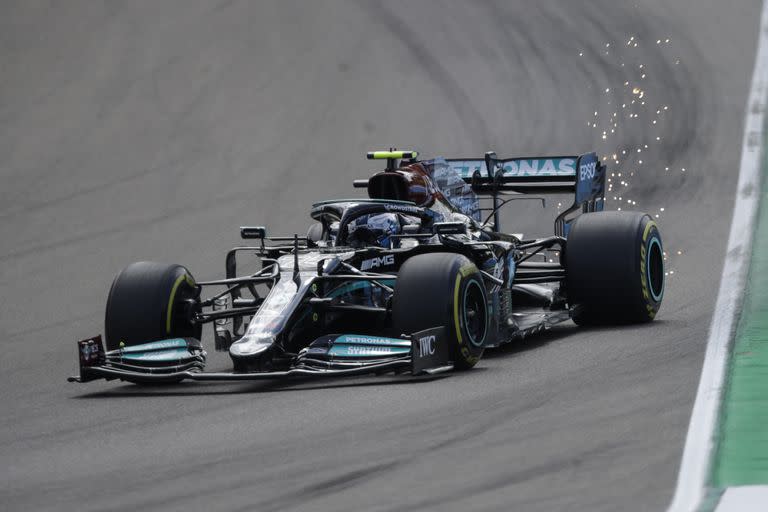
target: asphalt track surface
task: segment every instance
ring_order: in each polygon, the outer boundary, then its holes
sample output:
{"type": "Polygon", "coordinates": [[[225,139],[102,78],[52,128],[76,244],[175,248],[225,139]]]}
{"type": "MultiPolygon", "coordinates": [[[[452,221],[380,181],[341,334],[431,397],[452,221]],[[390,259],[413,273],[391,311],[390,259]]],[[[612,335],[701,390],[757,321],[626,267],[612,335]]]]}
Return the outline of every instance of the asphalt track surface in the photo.
{"type": "MultiPolygon", "coordinates": [[[[756,1],[691,0],[432,3],[424,2],[41,2],[4,0],[0,5],[0,493],[3,510],[543,510],[662,510],[671,498],[702,361],[728,230],[761,4],[756,1]],[[65,378],[76,371],[74,341],[102,331],[104,301],[112,278],[128,262],[145,259],[183,263],[201,280],[221,275],[224,251],[236,243],[239,224],[266,224],[274,234],[306,230],[310,201],[357,194],[350,181],[369,174],[363,151],[392,145],[447,156],[478,156],[490,148],[505,156],[597,151],[620,158],[614,183],[629,179],[608,207],[628,206],[658,214],[672,272],[658,321],[639,328],[580,329],[570,323],[521,345],[488,354],[473,371],[426,382],[387,377],[287,384],[191,384],[149,388],[117,383],[67,384],[65,378]]],[[[548,235],[555,201],[547,212],[523,205],[505,215],[510,231],[548,235]]],[[[225,369],[228,356],[214,353],[211,368],[225,369]]]]}

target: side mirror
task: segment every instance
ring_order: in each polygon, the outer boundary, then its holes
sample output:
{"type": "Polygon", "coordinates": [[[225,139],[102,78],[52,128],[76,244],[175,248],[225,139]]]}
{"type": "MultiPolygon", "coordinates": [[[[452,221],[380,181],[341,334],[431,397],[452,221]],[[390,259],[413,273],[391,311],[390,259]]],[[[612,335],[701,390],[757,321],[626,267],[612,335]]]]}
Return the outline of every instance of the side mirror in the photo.
{"type": "Polygon", "coordinates": [[[438,222],[433,225],[434,232],[439,235],[462,234],[467,234],[467,226],[462,222],[438,222]]]}
{"type": "Polygon", "coordinates": [[[240,228],[240,234],[242,239],[256,239],[263,240],[266,236],[266,228],[262,226],[249,227],[245,226],[240,228]]]}

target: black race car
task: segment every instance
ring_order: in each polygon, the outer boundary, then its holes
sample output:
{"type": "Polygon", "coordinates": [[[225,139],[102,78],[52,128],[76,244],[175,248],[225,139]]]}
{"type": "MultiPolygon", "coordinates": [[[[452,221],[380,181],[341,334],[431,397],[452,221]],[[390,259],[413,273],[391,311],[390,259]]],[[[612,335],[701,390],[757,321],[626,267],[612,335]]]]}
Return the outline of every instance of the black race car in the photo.
{"type": "Polygon", "coordinates": [[[132,263],[115,278],[106,303],[105,335],[78,342],[80,375],[69,380],[83,382],[102,378],[138,382],[177,382],[181,380],[252,380],[301,375],[324,376],[393,372],[417,375],[473,368],[487,348],[517,340],[571,318],[578,324],[651,322],[660,307],[664,290],[663,250],[659,230],[650,216],[633,211],[603,211],[606,168],[593,153],[576,156],[499,159],[491,152],[481,159],[418,159],[415,151],[370,152],[367,158],[386,160],[386,168],[365,180],[355,180],[355,187],[367,189],[369,198],[326,201],[314,204],[310,215],[315,221],[306,236],[272,237],[261,227],[241,227],[241,236],[256,243],[227,252],[225,279],[197,282],[184,266],[147,262],[132,263]],[[537,193],[566,192],[575,193],[574,204],[554,219],[554,235],[533,240],[501,231],[498,211],[511,201],[537,193]],[[203,372],[207,354],[201,344],[202,325],[212,323],[216,349],[229,352],[234,367],[230,373],[203,372]],[[244,255],[256,263],[250,272],[238,275],[244,255]],[[481,208],[481,197],[491,204],[481,208]],[[202,291],[215,290],[205,299],[202,291]]]}

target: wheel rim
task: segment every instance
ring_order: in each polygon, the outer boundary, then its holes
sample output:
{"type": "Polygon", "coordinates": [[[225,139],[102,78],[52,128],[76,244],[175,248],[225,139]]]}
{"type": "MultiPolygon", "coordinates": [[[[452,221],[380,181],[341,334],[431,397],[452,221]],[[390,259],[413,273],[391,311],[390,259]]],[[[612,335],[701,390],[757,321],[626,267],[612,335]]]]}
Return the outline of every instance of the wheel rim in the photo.
{"type": "Polygon", "coordinates": [[[650,241],[647,253],[646,269],[648,282],[652,298],[656,302],[660,301],[662,297],[664,289],[664,275],[663,252],[659,239],[654,237],[650,241]]]}
{"type": "Polygon", "coordinates": [[[463,308],[464,324],[467,336],[471,344],[478,347],[482,346],[486,333],[487,319],[486,304],[484,295],[479,283],[475,280],[471,280],[467,285],[464,291],[463,298],[463,308]]]}

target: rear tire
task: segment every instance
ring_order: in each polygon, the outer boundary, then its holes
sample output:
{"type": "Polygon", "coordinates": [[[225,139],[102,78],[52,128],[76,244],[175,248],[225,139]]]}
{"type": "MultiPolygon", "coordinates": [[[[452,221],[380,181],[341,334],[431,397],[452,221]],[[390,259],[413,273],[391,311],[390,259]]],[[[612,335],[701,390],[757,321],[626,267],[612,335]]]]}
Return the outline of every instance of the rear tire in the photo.
{"type": "Polygon", "coordinates": [[[475,265],[463,255],[448,253],[429,253],[415,256],[407,260],[400,268],[393,298],[392,311],[393,325],[398,332],[407,334],[434,327],[444,326],[450,355],[457,370],[464,370],[473,367],[483,354],[483,345],[489,329],[489,316],[486,291],[481,274],[475,265]]]}
{"type": "Polygon", "coordinates": [[[105,321],[106,350],[116,350],[122,346],[131,346],[169,338],[194,338],[200,340],[202,325],[190,323],[185,310],[185,302],[198,296],[199,290],[188,270],[180,265],[173,265],[151,262],[137,262],[129,265],[116,277],[112,284],[107,301],[105,321]]]}
{"type": "Polygon", "coordinates": [[[568,300],[573,309],[573,321],[580,325],[640,323],[653,321],[660,307],[664,292],[664,271],[663,248],[658,227],[649,215],[638,212],[612,211],[583,214],[575,220],[569,231],[565,253],[566,280],[568,300]]]}

